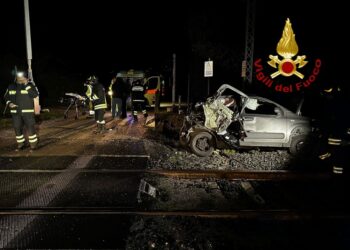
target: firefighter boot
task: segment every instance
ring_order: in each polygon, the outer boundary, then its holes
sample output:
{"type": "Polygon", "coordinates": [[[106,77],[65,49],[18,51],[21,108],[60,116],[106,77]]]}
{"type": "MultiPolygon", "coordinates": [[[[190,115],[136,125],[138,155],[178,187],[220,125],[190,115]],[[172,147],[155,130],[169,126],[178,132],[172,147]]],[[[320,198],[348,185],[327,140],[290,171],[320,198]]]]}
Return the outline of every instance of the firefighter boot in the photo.
{"type": "Polygon", "coordinates": [[[99,124],[100,128],[99,126],[99,133],[101,134],[106,132],[106,128],[105,124],[99,124]]]}
{"type": "Polygon", "coordinates": [[[99,133],[101,129],[99,128],[101,128],[101,124],[97,123],[96,125],[96,129],[92,132],[95,134],[99,133]]]}
{"type": "Polygon", "coordinates": [[[24,149],[25,144],[23,143],[18,143],[17,146],[16,151],[19,151],[24,149]]]}
{"type": "Polygon", "coordinates": [[[39,141],[35,141],[35,142],[30,143],[30,148],[31,150],[35,150],[37,148],[38,142],[39,141]]]}

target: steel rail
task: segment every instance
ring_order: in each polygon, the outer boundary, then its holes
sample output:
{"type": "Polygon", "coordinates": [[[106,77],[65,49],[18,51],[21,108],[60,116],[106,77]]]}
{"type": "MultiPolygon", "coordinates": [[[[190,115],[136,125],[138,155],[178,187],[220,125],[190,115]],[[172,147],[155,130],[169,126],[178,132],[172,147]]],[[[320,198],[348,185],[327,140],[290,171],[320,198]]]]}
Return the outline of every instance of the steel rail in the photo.
{"type": "Polygon", "coordinates": [[[52,207],[50,208],[12,208],[0,209],[0,215],[4,216],[12,215],[10,216],[19,215],[112,215],[135,216],[148,216],[175,217],[173,216],[182,217],[197,217],[219,219],[260,219],[283,220],[306,220],[329,219],[350,219],[350,213],[342,211],[317,211],[313,210],[311,211],[283,209],[248,210],[217,211],[217,210],[204,211],[200,210],[176,210],[172,211],[152,210],[144,211],[146,210],[141,210],[114,208],[91,208],[87,207],[73,208],[58,208],[52,207]]]}
{"type": "Polygon", "coordinates": [[[52,173],[102,173],[110,173],[133,174],[150,174],[172,178],[193,179],[216,179],[239,180],[281,181],[284,180],[328,180],[334,177],[332,173],[324,172],[308,172],[281,170],[257,171],[233,170],[234,171],[228,170],[177,170],[155,169],[55,169],[1,169],[0,173],[52,173]]]}

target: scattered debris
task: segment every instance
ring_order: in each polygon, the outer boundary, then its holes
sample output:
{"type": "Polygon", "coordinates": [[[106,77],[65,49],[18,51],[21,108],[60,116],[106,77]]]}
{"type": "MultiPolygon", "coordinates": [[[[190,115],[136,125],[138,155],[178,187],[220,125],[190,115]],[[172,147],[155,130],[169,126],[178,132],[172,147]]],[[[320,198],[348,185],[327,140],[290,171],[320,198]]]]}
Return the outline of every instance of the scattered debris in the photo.
{"type": "Polygon", "coordinates": [[[256,192],[254,188],[251,184],[251,183],[246,181],[242,181],[240,184],[243,189],[245,190],[246,194],[250,197],[257,203],[262,205],[265,204],[265,200],[257,193],[256,192]]]}
{"type": "Polygon", "coordinates": [[[151,196],[152,197],[156,198],[157,192],[156,188],[151,185],[142,179],[141,179],[137,195],[137,199],[140,204],[142,202],[141,197],[141,193],[145,193],[151,196]]]}

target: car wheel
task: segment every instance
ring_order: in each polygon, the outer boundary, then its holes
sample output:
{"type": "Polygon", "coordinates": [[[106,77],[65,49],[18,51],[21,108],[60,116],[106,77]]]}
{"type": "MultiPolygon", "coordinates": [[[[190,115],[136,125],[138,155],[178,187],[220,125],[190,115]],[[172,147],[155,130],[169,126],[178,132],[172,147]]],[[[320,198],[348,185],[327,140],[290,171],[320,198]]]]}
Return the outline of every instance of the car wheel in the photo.
{"type": "Polygon", "coordinates": [[[195,154],[199,156],[207,156],[211,155],[214,149],[213,143],[213,139],[211,134],[207,132],[199,132],[192,137],[190,143],[190,147],[195,154]]]}
{"type": "Polygon", "coordinates": [[[307,141],[307,137],[304,135],[293,136],[292,141],[289,150],[292,155],[303,155],[307,154],[307,145],[306,147],[307,141]]]}

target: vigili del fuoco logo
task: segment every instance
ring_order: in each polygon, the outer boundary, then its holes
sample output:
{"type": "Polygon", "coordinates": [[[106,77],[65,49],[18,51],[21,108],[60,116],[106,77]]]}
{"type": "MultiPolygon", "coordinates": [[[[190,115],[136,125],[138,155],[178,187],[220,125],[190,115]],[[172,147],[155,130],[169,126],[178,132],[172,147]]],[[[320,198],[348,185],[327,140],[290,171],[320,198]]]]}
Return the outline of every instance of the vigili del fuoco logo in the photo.
{"type": "Polygon", "coordinates": [[[321,65],[321,60],[317,58],[313,64],[313,69],[311,73],[305,77],[303,70],[308,67],[310,67],[310,62],[308,62],[305,55],[298,55],[299,48],[296,42],[295,37],[289,17],[286,21],[282,36],[279,42],[278,42],[276,50],[278,55],[269,55],[270,60],[266,63],[271,67],[275,69],[275,71],[269,74],[265,72],[261,57],[254,62],[256,77],[257,80],[270,88],[274,88],[275,91],[288,93],[297,91],[301,91],[305,88],[309,87],[316,79],[319,74],[321,65]],[[295,76],[297,80],[295,82],[286,84],[286,78],[290,77],[295,76]]]}

